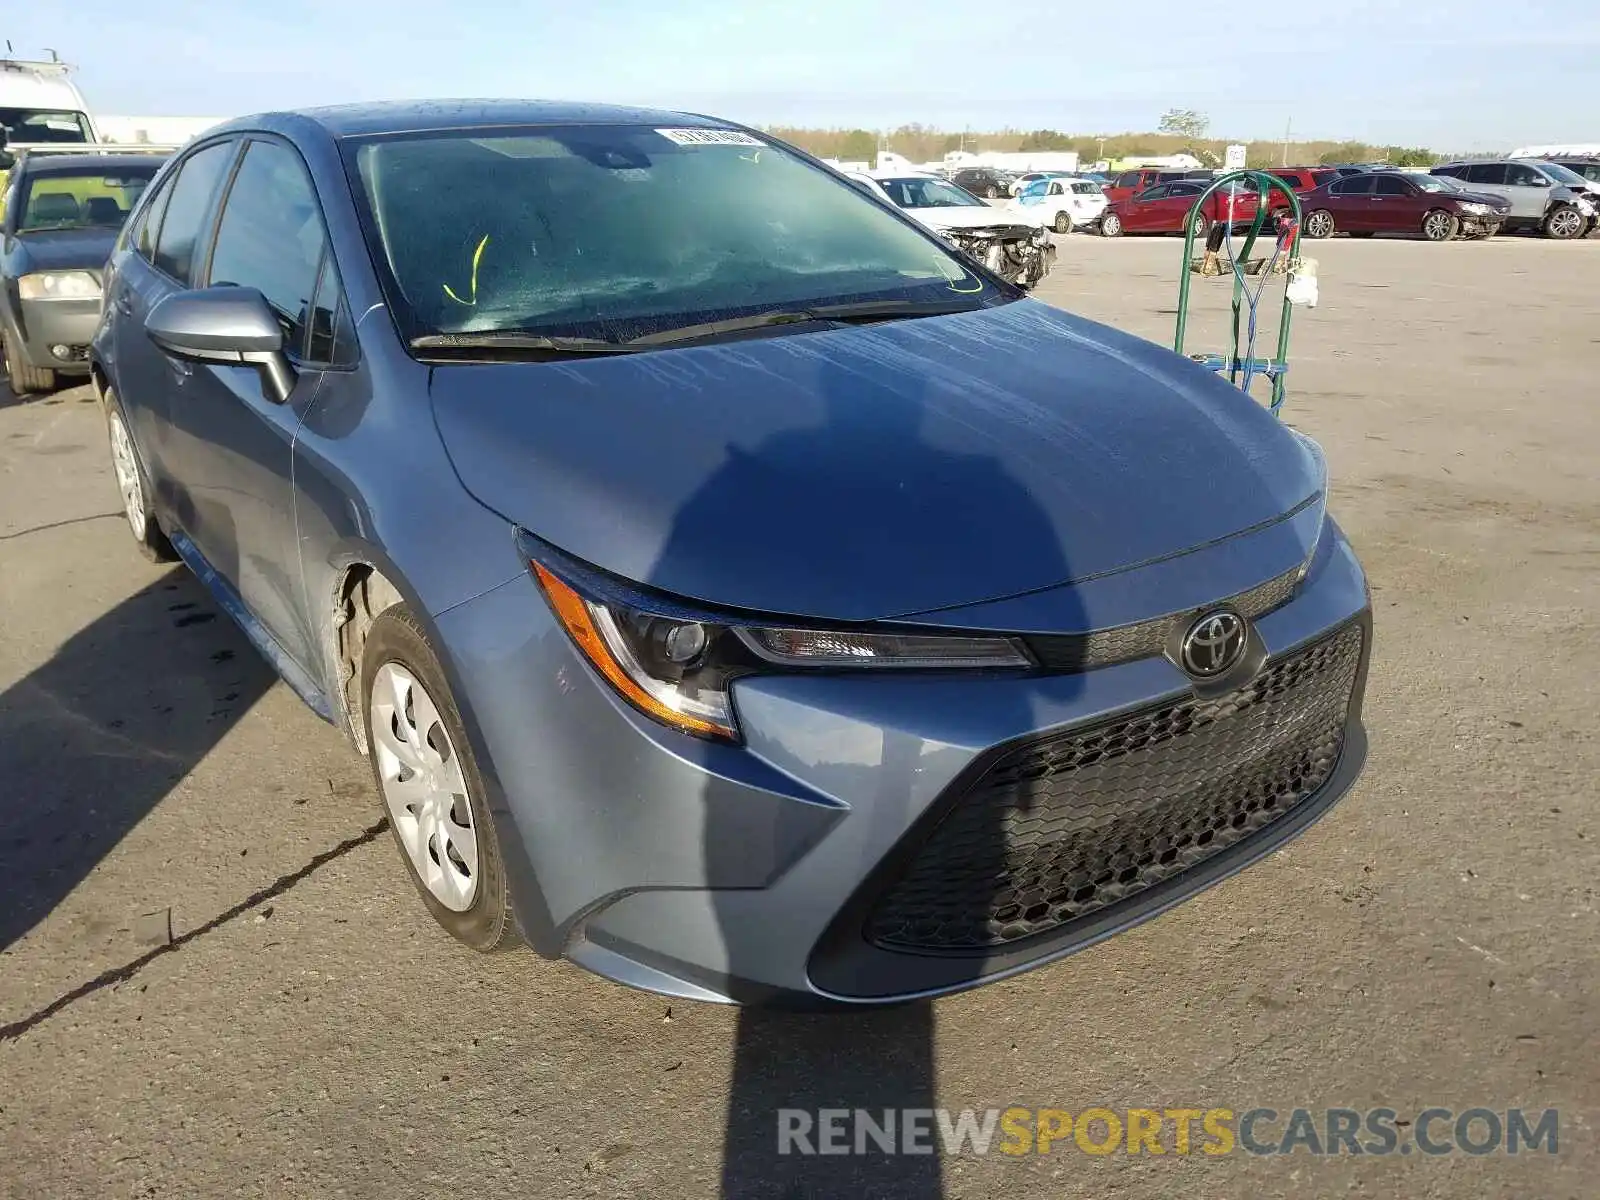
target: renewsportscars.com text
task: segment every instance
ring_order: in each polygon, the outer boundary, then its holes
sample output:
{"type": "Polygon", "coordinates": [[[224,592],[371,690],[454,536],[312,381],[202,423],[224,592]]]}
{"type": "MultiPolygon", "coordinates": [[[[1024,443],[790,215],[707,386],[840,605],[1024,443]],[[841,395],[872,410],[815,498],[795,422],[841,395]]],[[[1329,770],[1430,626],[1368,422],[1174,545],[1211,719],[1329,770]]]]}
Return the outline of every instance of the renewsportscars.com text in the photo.
{"type": "Polygon", "coordinates": [[[1427,1107],[1408,1117],[1390,1108],[1277,1109],[1260,1105],[1239,1111],[1229,1108],[1088,1108],[1077,1110],[1013,1106],[1003,1109],[780,1109],[777,1113],[777,1146],[779,1154],[822,1155],[912,1154],[985,1155],[995,1152],[1015,1156],[1057,1153],[1226,1156],[1242,1152],[1254,1155],[1470,1155],[1539,1153],[1554,1155],[1559,1151],[1559,1110],[1427,1107]]]}

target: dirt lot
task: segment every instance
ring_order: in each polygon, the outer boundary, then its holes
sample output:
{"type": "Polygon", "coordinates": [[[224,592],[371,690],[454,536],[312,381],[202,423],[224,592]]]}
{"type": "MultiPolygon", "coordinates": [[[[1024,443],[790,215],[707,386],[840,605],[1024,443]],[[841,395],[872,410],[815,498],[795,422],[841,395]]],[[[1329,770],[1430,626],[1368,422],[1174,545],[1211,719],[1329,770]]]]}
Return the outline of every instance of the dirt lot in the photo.
{"type": "MultiPolygon", "coordinates": [[[[403,875],[360,760],[277,682],[187,574],[137,559],[120,519],[98,411],[84,388],[0,409],[0,1196],[58,1196],[887,1196],[1594,1196],[1600,1089],[1600,786],[1600,469],[1600,241],[1564,245],[1517,237],[1480,244],[1321,243],[1322,307],[1297,319],[1288,418],[1324,442],[1334,472],[1334,505],[1371,571],[1378,634],[1367,709],[1373,747],[1364,780],[1328,818],[1285,851],[1165,917],[1050,969],[939,1004],[860,1017],[799,1018],[666,1003],[526,954],[476,959],[435,932],[403,875]],[[1374,1157],[1085,1155],[1066,1143],[1047,1156],[776,1158],[776,1107],[933,1106],[1388,1108],[1560,1108],[1560,1153],[1374,1157]]],[[[1041,297],[1162,341],[1170,334],[1178,243],[1071,236],[1041,297]]],[[[1221,347],[1220,284],[1206,286],[1191,348],[1221,347]]]]}

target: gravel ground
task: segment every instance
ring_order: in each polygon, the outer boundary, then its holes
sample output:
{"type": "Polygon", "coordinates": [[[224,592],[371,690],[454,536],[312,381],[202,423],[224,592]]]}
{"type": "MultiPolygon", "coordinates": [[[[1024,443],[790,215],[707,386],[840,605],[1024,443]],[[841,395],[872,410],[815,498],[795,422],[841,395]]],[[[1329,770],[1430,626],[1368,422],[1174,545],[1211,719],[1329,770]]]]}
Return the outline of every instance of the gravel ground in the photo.
{"type": "MultiPolygon", "coordinates": [[[[1363,781],[1323,822],[1283,852],[1160,919],[1055,966],[963,997],[862,1017],[795,1017],[668,1003],[522,953],[478,959],[435,932],[402,873],[362,763],[278,682],[187,574],[137,559],[118,514],[100,415],[85,388],[0,408],[0,1196],[413,1196],[451,1191],[525,1196],[1115,1196],[1222,1195],[1593,1196],[1600,1098],[1600,911],[1596,652],[1600,642],[1600,333],[1594,305],[1600,246],[1501,237],[1488,243],[1321,242],[1322,307],[1296,316],[1288,418],[1324,443],[1334,472],[1334,506],[1373,578],[1377,639],[1367,706],[1372,752],[1363,781]],[[1085,1155],[1066,1143],[1044,1156],[777,1158],[777,1106],[1009,1106],[1299,1108],[1560,1108],[1559,1153],[1421,1156],[1085,1155]]],[[[1180,248],[1175,240],[1070,236],[1040,298],[1151,337],[1169,337],[1180,248]]],[[[1223,284],[1199,280],[1190,349],[1221,348],[1223,284]]]]}

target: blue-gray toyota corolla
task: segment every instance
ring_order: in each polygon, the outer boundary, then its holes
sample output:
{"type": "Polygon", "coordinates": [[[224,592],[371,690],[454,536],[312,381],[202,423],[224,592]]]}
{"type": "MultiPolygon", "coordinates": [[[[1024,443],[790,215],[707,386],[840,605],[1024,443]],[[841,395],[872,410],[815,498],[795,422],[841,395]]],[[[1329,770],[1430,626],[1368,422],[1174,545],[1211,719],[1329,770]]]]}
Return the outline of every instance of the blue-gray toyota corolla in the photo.
{"type": "Polygon", "coordinates": [[[807,156],[756,131],[685,113],[521,102],[458,102],[325,109],[241,119],[208,132],[165,165],[130,218],[110,263],[92,363],[131,532],[147,556],[180,555],[305,701],[368,754],[403,861],[436,921],[476,950],[525,942],[616,980],[683,997],[791,1005],[901,1001],[972,986],[1045,963],[1152,916],[1276,848],[1325,812],[1359,773],[1371,608],[1362,569],[1325,507],[1326,470],[1318,447],[1198,365],[1139,339],[1039,303],[807,156]]]}

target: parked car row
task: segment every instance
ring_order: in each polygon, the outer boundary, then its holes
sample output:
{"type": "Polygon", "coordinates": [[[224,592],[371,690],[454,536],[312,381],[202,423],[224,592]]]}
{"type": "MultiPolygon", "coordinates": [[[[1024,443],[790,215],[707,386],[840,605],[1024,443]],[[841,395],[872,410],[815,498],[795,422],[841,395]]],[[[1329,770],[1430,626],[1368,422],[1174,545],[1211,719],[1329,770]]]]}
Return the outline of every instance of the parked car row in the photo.
{"type": "MultiPolygon", "coordinates": [[[[1293,189],[1300,206],[1305,236],[1322,239],[1343,232],[1360,238],[1380,233],[1410,234],[1432,241],[1487,238],[1500,231],[1533,230],[1555,239],[1571,239],[1591,233],[1600,221],[1600,178],[1590,178],[1566,164],[1529,160],[1464,160],[1425,169],[1280,167],[1269,172],[1293,189]]],[[[1159,171],[1124,172],[1106,191],[1109,202],[1098,227],[1103,235],[1183,232],[1196,202],[1215,179],[1212,171],[1159,171]]],[[[1247,195],[1212,193],[1196,226],[1200,233],[1221,219],[1236,227],[1254,220],[1258,202],[1253,188],[1247,195]]],[[[1268,202],[1274,212],[1289,208],[1286,197],[1274,190],[1268,202]]],[[[1598,177],[1600,163],[1581,162],[1598,177]]]]}

